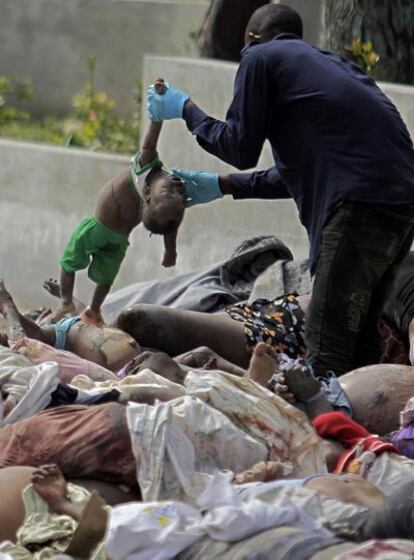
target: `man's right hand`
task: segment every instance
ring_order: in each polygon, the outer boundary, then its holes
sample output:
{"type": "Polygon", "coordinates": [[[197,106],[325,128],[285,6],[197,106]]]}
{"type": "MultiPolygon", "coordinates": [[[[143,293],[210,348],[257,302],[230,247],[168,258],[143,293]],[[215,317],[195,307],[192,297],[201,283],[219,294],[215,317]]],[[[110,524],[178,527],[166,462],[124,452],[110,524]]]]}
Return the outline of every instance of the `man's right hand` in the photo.
{"type": "Polygon", "coordinates": [[[204,204],[223,197],[223,194],[220,188],[219,181],[219,177],[218,173],[211,173],[199,171],[188,171],[174,167],[171,172],[180,178],[184,182],[187,196],[186,206],[189,207],[199,204],[204,204]]]}

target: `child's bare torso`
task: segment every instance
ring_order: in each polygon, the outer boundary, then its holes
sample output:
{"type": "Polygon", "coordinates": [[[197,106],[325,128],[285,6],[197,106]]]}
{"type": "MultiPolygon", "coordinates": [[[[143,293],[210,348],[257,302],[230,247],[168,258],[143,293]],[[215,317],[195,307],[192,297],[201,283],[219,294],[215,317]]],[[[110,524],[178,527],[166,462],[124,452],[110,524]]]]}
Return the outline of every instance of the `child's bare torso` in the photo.
{"type": "Polygon", "coordinates": [[[127,235],[141,222],[141,213],[142,203],[137,194],[132,191],[130,181],[130,169],[128,168],[106,184],[101,191],[98,197],[95,209],[95,216],[102,224],[115,231],[127,235]]]}

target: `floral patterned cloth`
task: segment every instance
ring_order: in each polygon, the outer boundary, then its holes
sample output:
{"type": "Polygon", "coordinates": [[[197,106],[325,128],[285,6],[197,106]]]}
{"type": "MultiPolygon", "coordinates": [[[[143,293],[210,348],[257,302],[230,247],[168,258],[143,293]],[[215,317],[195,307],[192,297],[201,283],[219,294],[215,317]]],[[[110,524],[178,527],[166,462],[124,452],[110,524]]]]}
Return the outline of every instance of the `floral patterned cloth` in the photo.
{"type": "Polygon", "coordinates": [[[227,309],[227,313],[233,319],[244,323],[248,352],[252,352],[257,343],[264,342],[274,347],[277,352],[283,353],[294,359],[304,356],[306,351],[304,339],[305,317],[303,312],[299,305],[297,298],[294,294],[288,294],[271,301],[264,299],[259,299],[250,304],[241,303],[234,305],[227,309]]]}

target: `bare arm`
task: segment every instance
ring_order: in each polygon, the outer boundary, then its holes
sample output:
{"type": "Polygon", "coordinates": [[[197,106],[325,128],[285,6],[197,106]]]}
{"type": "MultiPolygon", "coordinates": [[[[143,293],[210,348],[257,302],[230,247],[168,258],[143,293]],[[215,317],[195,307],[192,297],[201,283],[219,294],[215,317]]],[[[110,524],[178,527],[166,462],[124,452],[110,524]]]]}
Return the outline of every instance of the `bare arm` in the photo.
{"type": "MultiPolygon", "coordinates": [[[[145,134],[143,143],[141,151],[140,164],[142,167],[154,160],[157,156],[157,145],[162,126],[162,121],[158,122],[150,121],[149,126],[145,134]]],[[[162,95],[165,91],[165,87],[163,79],[158,79],[155,83],[155,88],[158,94],[162,95]]]]}
{"type": "Polygon", "coordinates": [[[167,234],[163,235],[164,243],[164,257],[162,262],[162,266],[167,267],[171,267],[175,266],[177,254],[176,249],[177,231],[167,234]]]}

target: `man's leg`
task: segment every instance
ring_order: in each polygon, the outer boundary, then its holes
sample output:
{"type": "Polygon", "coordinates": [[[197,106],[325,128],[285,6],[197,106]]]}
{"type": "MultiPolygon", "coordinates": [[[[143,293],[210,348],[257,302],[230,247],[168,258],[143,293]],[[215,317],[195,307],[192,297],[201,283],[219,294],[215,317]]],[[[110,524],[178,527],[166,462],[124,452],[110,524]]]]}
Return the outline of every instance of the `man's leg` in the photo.
{"type": "Polygon", "coordinates": [[[315,277],[313,292],[307,320],[306,337],[309,358],[315,370],[316,375],[324,375],[331,370],[337,375],[342,375],[351,369],[359,336],[366,322],[373,294],[390,268],[413,233],[413,222],[408,218],[401,220],[391,215],[376,205],[357,203],[345,203],[338,208],[328,222],[323,231],[320,256],[315,277]]]}
{"type": "MultiPolygon", "coordinates": [[[[366,321],[358,340],[354,357],[352,368],[354,369],[368,365],[376,364],[380,361],[381,355],[381,340],[378,328],[378,322],[386,304],[392,294],[395,281],[402,262],[409,251],[412,244],[412,240],[409,235],[392,265],[388,268],[380,282],[374,291],[371,299],[371,303],[366,321]]],[[[411,310],[414,304],[414,300],[411,303],[411,310]]],[[[408,327],[406,333],[408,332],[408,327]]]]}

